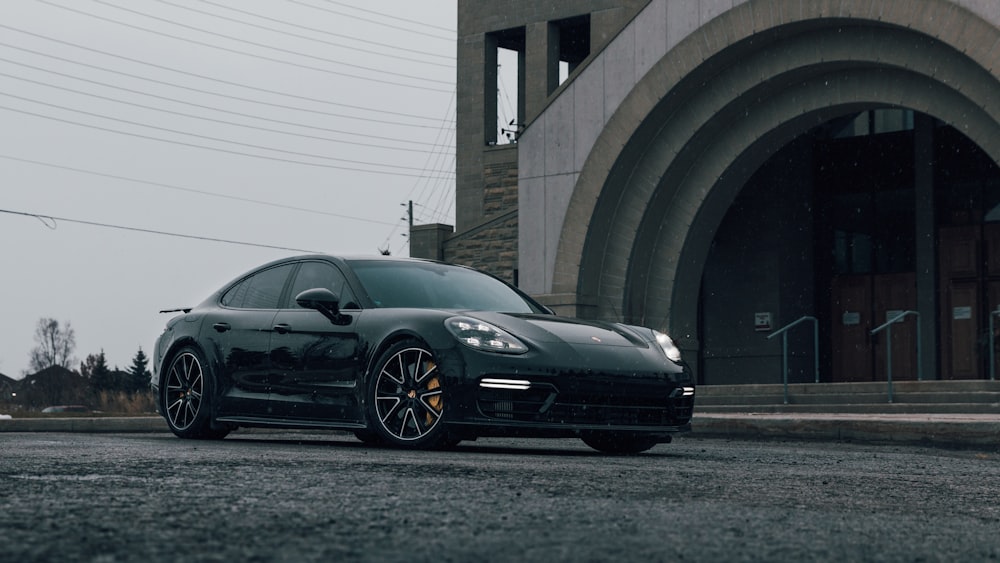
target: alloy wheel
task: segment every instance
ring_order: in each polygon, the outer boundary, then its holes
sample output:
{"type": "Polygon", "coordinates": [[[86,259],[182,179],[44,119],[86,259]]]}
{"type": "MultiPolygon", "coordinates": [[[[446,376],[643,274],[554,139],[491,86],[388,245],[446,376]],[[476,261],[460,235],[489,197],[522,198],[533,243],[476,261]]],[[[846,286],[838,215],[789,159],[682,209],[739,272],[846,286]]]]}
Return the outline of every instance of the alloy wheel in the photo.
{"type": "Polygon", "coordinates": [[[405,442],[419,441],[434,432],[440,422],[443,408],[442,384],[437,364],[430,352],[419,347],[410,347],[398,351],[382,364],[375,383],[374,402],[379,424],[392,438],[405,442]]]}
{"type": "Polygon", "coordinates": [[[201,364],[196,356],[189,352],[184,352],[174,359],[167,374],[165,385],[164,405],[168,420],[173,427],[179,430],[188,429],[195,421],[201,408],[204,391],[204,374],[201,364]]]}

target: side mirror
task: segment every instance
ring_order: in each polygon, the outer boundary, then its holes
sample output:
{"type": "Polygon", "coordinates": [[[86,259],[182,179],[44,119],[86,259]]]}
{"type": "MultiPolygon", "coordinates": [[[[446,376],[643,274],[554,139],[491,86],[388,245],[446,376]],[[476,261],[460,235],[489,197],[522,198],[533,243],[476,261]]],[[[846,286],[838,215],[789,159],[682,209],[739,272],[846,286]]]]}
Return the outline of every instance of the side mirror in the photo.
{"type": "Polygon", "coordinates": [[[303,308],[316,310],[329,319],[333,324],[342,325],[350,322],[350,317],[341,314],[339,307],[339,297],[327,288],[312,288],[304,291],[298,294],[295,299],[298,305],[303,308]]]}

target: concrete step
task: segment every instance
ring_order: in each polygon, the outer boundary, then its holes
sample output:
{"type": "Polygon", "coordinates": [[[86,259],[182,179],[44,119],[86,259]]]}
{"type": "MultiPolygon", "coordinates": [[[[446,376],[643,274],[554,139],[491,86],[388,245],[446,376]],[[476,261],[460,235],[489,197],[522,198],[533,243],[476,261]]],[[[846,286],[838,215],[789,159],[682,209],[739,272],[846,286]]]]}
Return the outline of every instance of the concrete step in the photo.
{"type": "Polygon", "coordinates": [[[774,414],[805,413],[831,413],[854,414],[983,414],[1000,415],[1000,404],[972,403],[906,403],[894,402],[859,404],[798,404],[740,405],[703,405],[696,402],[695,415],[704,414],[749,413],[774,414]]]}
{"type": "MultiPolygon", "coordinates": [[[[894,392],[1000,392],[1000,380],[932,380],[922,381],[905,380],[893,382],[894,392]]],[[[886,381],[869,382],[825,383],[796,383],[788,385],[789,392],[795,394],[832,394],[843,393],[847,394],[884,392],[888,386],[886,381]]],[[[741,395],[782,394],[784,385],[779,384],[750,384],[746,385],[704,385],[698,387],[698,397],[708,397],[716,395],[741,395]]]]}
{"type": "MultiPolygon", "coordinates": [[[[974,392],[942,393],[901,392],[893,390],[893,402],[904,403],[928,403],[995,404],[1000,403],[1000,392],[974,392]]],[[[789,393],[788,402],[796,404],[864,404],[888,402],[888,392],[884,389],[880,392],[872,392],[849,394],[807,394],[789,393]]],[[[783,394],[738,395],[726,395],[706,396],[698,393],[698,405],[756,405],[783,404],[785,399],[783,394]]]]}
{"type": "Polygon", "coordinates": [[[788,384],[787,404],[784,385],[766,384],[713,386],[700,386],[697,391],[696,412],[734,413],[738,412],[775,413],[807,412],[818,413],[972,413],[993,414],[1000,413],[1000,381],[982,380],[932,380],[928,381],[901,381],[893,383],[892,403],[889,403],[888,382],[816,383],[788,384]]]}

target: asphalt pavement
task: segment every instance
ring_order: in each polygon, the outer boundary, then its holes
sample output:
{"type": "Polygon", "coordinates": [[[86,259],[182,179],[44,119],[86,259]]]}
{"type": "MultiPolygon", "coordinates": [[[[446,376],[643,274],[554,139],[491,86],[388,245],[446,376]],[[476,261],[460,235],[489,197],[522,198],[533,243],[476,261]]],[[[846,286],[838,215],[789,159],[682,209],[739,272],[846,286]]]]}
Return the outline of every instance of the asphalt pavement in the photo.
{"type": "MultiPolygon", "coordinates": [[[[692,436],[727,439],[775,439],[907,444],[940,447],[1000,450],[1000,414],[849,414],[827,413],[712,413],[696,414],[692,422],[692,436]]],[[[0,420],[0,432],[49,432],[144,433],[167,432],[168,428],[162,418],[155,416],[135,417],[17,418],[0,420]]]]}

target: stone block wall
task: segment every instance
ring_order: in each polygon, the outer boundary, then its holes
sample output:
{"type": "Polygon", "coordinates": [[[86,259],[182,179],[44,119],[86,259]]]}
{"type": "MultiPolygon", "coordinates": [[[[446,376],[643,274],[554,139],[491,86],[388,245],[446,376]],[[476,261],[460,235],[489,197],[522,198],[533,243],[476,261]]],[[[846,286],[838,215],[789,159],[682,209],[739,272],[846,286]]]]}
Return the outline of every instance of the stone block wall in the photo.
{"type": "Polygon", "coordinates": [[[518,176],[516,145],[486,150],[482,174],[483,184],[481,204],[485,217],[465,230],[441,236],[443,232],[450,233],[452,227],[444,225],[429,225],[415,226],[411,232],[411,257],[440,259],[449,262],[478,268],[511,283],[517,283],[518,245],[518,176]]]}
{"type": "Polygon", "coordinates": [[[474,267],[494,275],[510,283],[516,283],[517,253],[517,238],[518,232],[517,213],[516,209],[483,225],[477,230],[455,235],[444,242],[444,257],[445,261],[474,267]]]}

